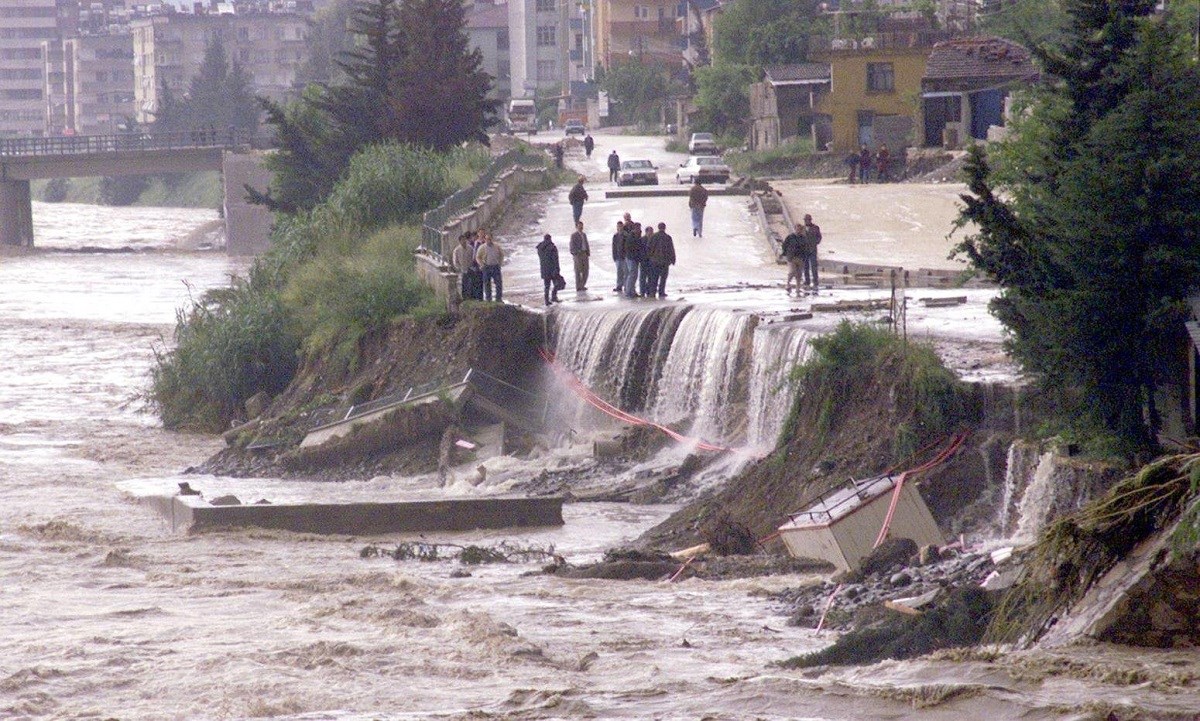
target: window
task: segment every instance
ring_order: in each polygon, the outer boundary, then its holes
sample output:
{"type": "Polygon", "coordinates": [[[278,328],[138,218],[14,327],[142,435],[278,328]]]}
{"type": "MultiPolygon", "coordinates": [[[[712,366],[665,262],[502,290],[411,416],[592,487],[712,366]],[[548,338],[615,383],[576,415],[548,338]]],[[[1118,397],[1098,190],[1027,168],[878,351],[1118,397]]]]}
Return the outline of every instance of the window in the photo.
{"type": "Polygon", "coordinates": [[[894,69],[892,63],[867,63],[867,90],[873,92],[890,92],[894,91],[894,69]]]}
{"type": "Polygon", "coordinates": [[[556,0],[537,0],[536,5],[536,10],[539,12],[556,11],[556,0]]]}
{"type": "Polygon", "coordinates": [[[536,33],[537,45],[540,47],[551,47],[557,45],[557,28],[554,26],[538,26],[536,33]]]}
{"type": "Polygon", "coordinates": [[[636,5],[638,6],[634,6],[634,14],[635,18],[640,19],[650,19],[650,8],[647,6],[636,5]]]}
{"type": "Polygon", "coordinates": [[[559,79],[558,61],[554,60],[538,60],[536,65],[537,73],[537,77],[539,81],[548,80],[552,81],[559,79]]]}

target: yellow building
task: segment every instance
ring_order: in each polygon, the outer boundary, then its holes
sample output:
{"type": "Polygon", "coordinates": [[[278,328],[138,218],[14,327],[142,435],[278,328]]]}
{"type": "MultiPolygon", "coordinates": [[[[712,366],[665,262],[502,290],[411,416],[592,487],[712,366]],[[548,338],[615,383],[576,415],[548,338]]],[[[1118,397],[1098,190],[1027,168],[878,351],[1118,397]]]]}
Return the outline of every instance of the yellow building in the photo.
{"type": "Polygon", "coordinates": [[[662,65],[671,68],[679,68],[682,62],[681,31],[677,20],[678,4],[665,0],[595,0],[595,44],[597,61],[607,69],[631,60],[662,65]]]}
{"type": "Polygon", "coordinates": [[[882,142],[896,148],[912,145],[917,141],[913,131],[919,121],[921,84],[931,46],[945,37],[940,33],[921,31],[879,33],[860,39],[834,39],[809,54],[812,61],[828,63],[830,70],[830,89],[815,98],[813,113],[827,119],[830,135],[828,149],[837,152],[850,152],[865,144],[873,149],[882,142]]]}

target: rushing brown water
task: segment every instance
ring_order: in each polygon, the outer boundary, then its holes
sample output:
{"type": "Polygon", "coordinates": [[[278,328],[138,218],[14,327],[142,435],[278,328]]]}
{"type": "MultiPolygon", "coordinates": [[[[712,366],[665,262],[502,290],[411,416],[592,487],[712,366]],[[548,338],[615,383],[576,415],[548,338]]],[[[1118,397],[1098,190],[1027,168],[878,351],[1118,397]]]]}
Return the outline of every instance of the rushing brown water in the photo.
{"type": "MultiPolygon", "coordinates": [[[[37,206],[38,243],[49,251],[0,258],[0,630],[0,718],[542,719],[575,718],[676,719],[997,719],[1134,718],[1190,718],[1200,706],[1200,667],[1194,652],[1088,648],[1056,652],[901,662],[821,673],[782,671],[771,663],[823,646],[831,638],[788,625],[767,593],[817,579],[791,576],[719,582],[567,581],[538,574],[536,563],[473,567],[461,578],[458,565],[359,557],[364,544],[394,545],[403,538],[316,537],[254,530],[182,536],[130,496],[131,489],[174,485],[181,471],[220,447],[213,438],[164,432],[137,402],[157,343],[169,336],[176,307],[245,268],[245,260],[186,250],[215,215],[201,211],[153,211],[37,206]],[[61,252],[84,245],[145,251],[119,254],[61,252]]],[[[428,540],[488,544],[502,540],[554,550],[576,563],[586,562],[666,516],[671,507],[568,503],[563,529],[462,534],[428,540]]],[[[390,498],[438,493],[431,478],[382,478],[335,486],[188,476],[193,486],[252,494],[390,498]]],[[[499,479],[580,462],[583,450],[565,447],[534,461],[510,461],[495,474],[499,479]]]]}

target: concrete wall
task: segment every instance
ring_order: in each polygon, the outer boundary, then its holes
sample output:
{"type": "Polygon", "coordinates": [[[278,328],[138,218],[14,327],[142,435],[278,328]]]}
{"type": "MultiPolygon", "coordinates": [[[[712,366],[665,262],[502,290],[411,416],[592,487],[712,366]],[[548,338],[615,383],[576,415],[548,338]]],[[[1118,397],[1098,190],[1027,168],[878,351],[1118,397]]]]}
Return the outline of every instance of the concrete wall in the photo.
{"type": "Polygon", "coordinates": [[[532,169],[516,166],[498,175],[496,180],[471,208],[459,216],[452,218],[441,228],[440,255],[418,252],[416,256],[417,272],[422,279],[451,310],[456,308],[461,299],[459,275],[450,269],[448,261],[461,233],[484,228],[501,213],[509,200],[531,185],[542,182],[547,171],[543,168],[532,169]]]}
{"type": "Polygon", "coordinates": [[[268,187],[272,174],[264,165],[265,156],[260,153],[241,153],[225,152],[223,157],[224,193],[223,203],[226,226],[226,252],[231,255],[255,255],[266,251],[270,246],[270,235],[273,218],[272,213],[262,206],[249,204],[246,200],[245,184],[263,191],[268,187]]]}

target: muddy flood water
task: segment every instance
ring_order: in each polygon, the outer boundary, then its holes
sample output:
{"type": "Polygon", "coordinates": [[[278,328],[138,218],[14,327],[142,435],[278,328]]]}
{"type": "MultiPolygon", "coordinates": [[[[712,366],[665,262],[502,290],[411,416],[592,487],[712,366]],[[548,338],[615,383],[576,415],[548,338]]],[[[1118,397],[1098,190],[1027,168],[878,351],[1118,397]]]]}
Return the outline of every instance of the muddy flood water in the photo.
{"type": "MultiPolygon", "coordinates": [[[[215,213],[35,205],[35,233],[42,252],[0,258],[0,629],[0,718],[7,719],[707,719],[965,719],[1193,718],[1200,707],[1200,662],[1194,652],[1088,647],[1051,652],[946,654],[935,659],[820,671],[783,671],[773,663],[827,645],[833,637],[790,625],[769,593],[823,578],[788,576],[713,582],[567,580],[538,574],[540,562],[470,566],[361,556],[365,545],[394,546],[408,537],[327,537],[263,531],[233,531],[184,536],[132,497],[130,490],[185,480],[178,474],[220,448],[219,438],[164,432],[139,401],[157,345],[169,338],[177,307],[244,269],[247,261],[195,250],[215,213]],[[123,253],[66,252],[82,246],[134,249],[123,253]]],[[[586,563],[664,518],[674,507],[596,503],[566,504],[564,528],[429,536],[426,541],[551,548],[574,563],[586,563]]],[[[430,478],[385,478],[299,490],[266,480],[188,478],[192,485],[255,493],[392,498],[466,492],[459,484],[438,492],[430,478]]],[[[530,461],[511,461],[500,478],[513,478],[579,462],[586,452],[581,443],[530,461]]]]}

